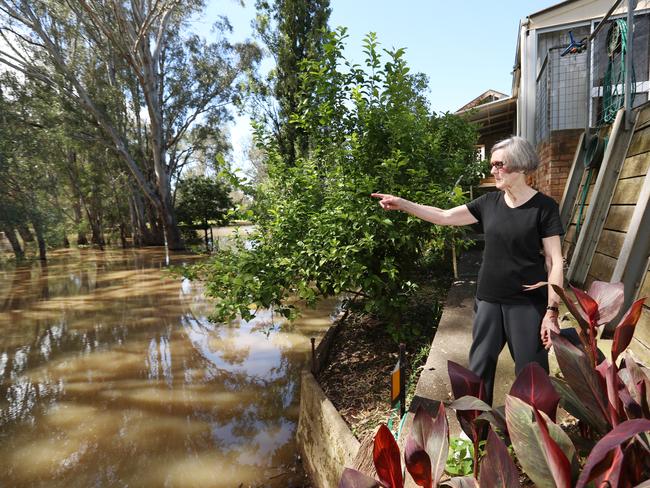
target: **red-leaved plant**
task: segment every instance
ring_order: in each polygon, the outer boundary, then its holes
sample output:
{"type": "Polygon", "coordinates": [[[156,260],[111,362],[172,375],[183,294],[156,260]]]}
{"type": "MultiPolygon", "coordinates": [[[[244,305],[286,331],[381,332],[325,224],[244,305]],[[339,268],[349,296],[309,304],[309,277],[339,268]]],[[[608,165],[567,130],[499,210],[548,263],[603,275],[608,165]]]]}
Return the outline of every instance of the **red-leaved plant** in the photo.
{"type": "MultiPolygon", "coordinates": [[[[518,472],[503,441],[488,424],[510,441],[522,469],[539,488],[601,487],[648,488],[650,472],[650,371],[635,361],[627,350],[642,311],[644,299],[637,300],[623,316],[614,330],[611,357],[598,363],[597,329],[618,315],[622,302],[622,285],[595,282],[587,293],[574,289],[578,304],[572,302],[564,290],[556,289],[578,322],[580,343],[575,345],[561,335],[552,334],[552,344],[564,379],[550,378],[538,364],[532,362],[521,371],[506,398],[505,407],[492,408],[484,402],[485,390],[482,381],[471,371],[450,361],[448,370],[455,401],[449,406],[455,409],[462,428],[475,443],[474,477],[456,477],[442,484],[454,487],[519,487],[518,472]],[[555,421],[558,403],[589,429],[582,429],[588,435],[579,445],[593,445],[581,470],[576,448],[567,434],[555,421]],[[487,436],[486,453],[479,462],[478,442],[487,436]]],[[[442,403],[435,419],[419,408],[405,446],[405,466],[418,486],[435,487],[442,476],[448,452],[448,427],[442,403]]],[[[404,482],[397,443],[386,427],[381,426],[375,438],[374,459],[379,481],[347,468],[341,480],[340,488],[402,487],[404,482]]]]}
{"type": "MultiPolygon", "coordinates": [[[[419,486],[426,488],[437,487],[443,474],[449,450],[449,430],[444,406],[441,402],[436,418],[434,418],[422,408],[418,408],[413,420],[413,425],[407,438],[404,453],[405,466],[415,483],[419,486]]],[[[374,488],[379,486],[389,488],[401,488],[405,485],[401,467],[399,447],[386,425],[381,425],[374,438],[373,459],[379,481],[353,469],[345,468],[339,484],[339,488],[374,488]]],[[[453,487],[499,487],[506,488],[519,486],[517,469],[508,452],[507,448],[501,439],[490,429],[487,437],[486,454],[481,462],[482,468],[480,482],[472,477],[455,477],[441,484],[453,487]]]]}

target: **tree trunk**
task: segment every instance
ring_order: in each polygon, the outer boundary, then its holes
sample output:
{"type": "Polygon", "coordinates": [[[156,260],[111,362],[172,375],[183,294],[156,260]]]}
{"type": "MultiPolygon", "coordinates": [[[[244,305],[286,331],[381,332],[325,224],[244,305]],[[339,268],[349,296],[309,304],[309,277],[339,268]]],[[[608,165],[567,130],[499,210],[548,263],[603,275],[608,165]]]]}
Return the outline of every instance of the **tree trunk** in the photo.
{"type": "Polygon", "coordinates": [[[131,222],[133,231],[133,245],[139,247],[144,246],[148,231],[146,226],[144,205],[142,198],[137,189],[133,188],[130,200],[131,222]]]}
{"type": "Polygon", "coordinates": [[[209,253],[210,251],[208,235],[208,225],[207,221],[204,220],[203,225],[204,233],[204,237],[206,249],[206,252],[209,253]]]}
{"type": "Polygon", "coordinates": [[[84,208],[86,213],[87,218],[91,228],[91,243],[103,251],[104,250],[105,242],[102,227],[103,206],[101,200],[95,197],[93,197],[88,200],[85,200],[84,208]]]}
{"type": "Polygon", "coordinates": [[[126,249],[128,246],[127,240],[126,225],[123,221],[119,224],[121,245],[123,249],[126,249]]]}
{"type": "Polygon", "coordinates": [[[34,235],[26,224],[22,224],[17,226],[17,230],[24,243],[29,243],[34,242],[34,235]]]}
{"type": "Polygon", "coordinates": [[[154,208],[151,201],[146,200],[145,205],[148,225],[148,239],[145,243],[145,245],[156,246],[164,246],[165,244],[164,225],[160,219],[161,212],[154,208]]]}
{"type": "MultiPolygon", "coordinates": [[[[139,47],[143,62],[142,67],[143,76],[142,87],[150,119],[151,143],[156,189],[154,200],[156,209],[163,226],[167,246],[169,250],[184,250],[185,248],[177,223],[172,201],[170,178],[166,155],[166,142],[163,127],[163,79],[159,63],[164,64],[161,60],[162,47],[160,42],[151,50],[150,37],[144,37],[139,47]]],[[[161,25],[165,24],[171,14],[171,9],[161,20],[161,25]]]]}
{"type": "Polygon", "coordinates": [[[132,243],[133,247],[140,247],[140,239],[139,230],[137,226],[137,219],[134,206],[133,198],[132,195],[129,199],[129,208],[131,231],[132,239],[132,243]]]}
{"type": "Polygon", "coordinates": [[[172,251],[180,251],[185,250],[185,246],[181,236],[180,230],[177,223],[173,207],[171,205],[171,196],[170,194],[168,200],[165,204],[165,207],[161,211],[163,218],[164,229],[167,247],[172,251]]]}
{"type": "Polygon", "coordinates": [[[88,241],[86,236],[82,229],[83,225],[83,215],[82,208],[84,205],[83,199],[79,185],[79,181],[80,177],[77,165],[77,153],[72,150],[67,150],[67,161],[66,172],[69,180],[73,195],[72,202],[73,217],[77,234],[77,246],[88,245],[88,241]]]}
{"type": "Polygon", "coordinates": [[[81,208],[80,197],[78,196],[74,199],[73,208],[75,226],[77,230],[77,246],[88,245],[88,241],[86,236],[82,229],[82,212],[81,208]]]}
{"type": "Polygon", "coordinates": [[[17,236],[14,228],[10,227],[4,227],[3,230],[12,247],[16,260],[23,260],[25,256],[24,251],[21,246],[17,236]]]}
{"type": "Polygon", "coordinates": [[[88,211],[88,216],[91,228],[91,243],[96,246],[103,251],[105,243],[104,240],[99,219],[91,215],[88,211]]]}
{"type": "Polygon", "coordinates": [[[64,232],[63,241],[62,239],[63,247],[67,249],[70,248],[70,242],[66,234],[64,232]]]}
{"type": "Polygon", "coordinates": [[[34,227],[38,244],[39,252],[39,259],[42,261],[46,261],[47,257],[46,256],[46,245],[44,235],[44,230],[40,222],[39,223],[36,219],[32,224],[34,227]]]}

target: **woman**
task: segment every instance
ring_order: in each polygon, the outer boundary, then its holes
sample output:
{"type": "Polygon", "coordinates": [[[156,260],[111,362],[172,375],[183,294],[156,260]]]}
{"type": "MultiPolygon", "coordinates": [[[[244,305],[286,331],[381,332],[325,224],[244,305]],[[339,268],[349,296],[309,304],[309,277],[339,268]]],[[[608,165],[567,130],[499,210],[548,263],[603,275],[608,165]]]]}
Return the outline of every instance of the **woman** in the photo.
{"type": "Polygon", "coordinates": [[[418,204],[392,195],[376,193],[371,196],[379,198],[382,209],[402,211],[438,225],[465,225],[481,223],[485,237],[485,247],[477,285],[472,341],[469,358],[469,368],[484,380],[488,403],[492,402],[494,379],[498,357],[506,342],[514,360],[517,375],[529,362],[537,362],[548,372],[548,349],[551,345],[550,331],[559,333],[558,318],[559,298],[550,285],[563,286],[563,263],[560,236],[563,232],[556,201],[530,187],[526,182],[526,175],[537,168],[539,161],[531,144],[521,137],[512,137],[494,145],[491,157],[491,172],[495,178],[497,191],[487,193],[467,204],[447,210],[418,204]],[[549,286],[536,288],[528,286],[548,280],[549,286]]]}

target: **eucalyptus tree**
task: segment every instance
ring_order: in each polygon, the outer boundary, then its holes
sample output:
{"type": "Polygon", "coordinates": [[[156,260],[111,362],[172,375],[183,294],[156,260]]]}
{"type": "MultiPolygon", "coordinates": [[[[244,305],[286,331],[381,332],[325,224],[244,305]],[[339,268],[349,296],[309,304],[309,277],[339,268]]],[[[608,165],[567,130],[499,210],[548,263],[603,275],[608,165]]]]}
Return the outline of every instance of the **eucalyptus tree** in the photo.
{"type": "Polygon", "coordinates": [[[208,44],[198,36],[185,34],[187,21],[204,7],[202,0],[121,1],[117,0],[0,0],[0,30],[5,46],[0,53],[0,62],[34,79],[55,87],[74,107],[81,108],[101,131],[104,145],[116,153],[125,164],[134,182],[148,201],[162,226],[169,249],[183,249],[172,200],[172,178],[184,160],[182,145],[189,129],[202,122],[213,125],[227,117],[227,106],[239,98],[239,78],[251,70],[260,57],[258,49],[251,43],[231,44],[224,36],[230,29],[226,20],[215,24],[219,39],[208,44]],[[92,72],[101,72],[106,83],[98,86],[92,72]]]}

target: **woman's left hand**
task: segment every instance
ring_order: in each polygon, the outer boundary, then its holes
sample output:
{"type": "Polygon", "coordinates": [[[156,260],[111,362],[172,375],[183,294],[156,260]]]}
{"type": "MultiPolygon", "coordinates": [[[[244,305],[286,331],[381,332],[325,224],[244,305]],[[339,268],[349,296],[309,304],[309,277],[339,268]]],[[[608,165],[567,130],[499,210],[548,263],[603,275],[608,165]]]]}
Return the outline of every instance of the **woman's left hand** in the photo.
{"type": "Polygon", "coordinates": [[[552,346],[551,338],[551,332],[558,334],[560,333],[560,329],[558,321],[558,315],[553,311],[547,311],[542,321],[540,334],[542,343],[547,350],[552,346]]]}

